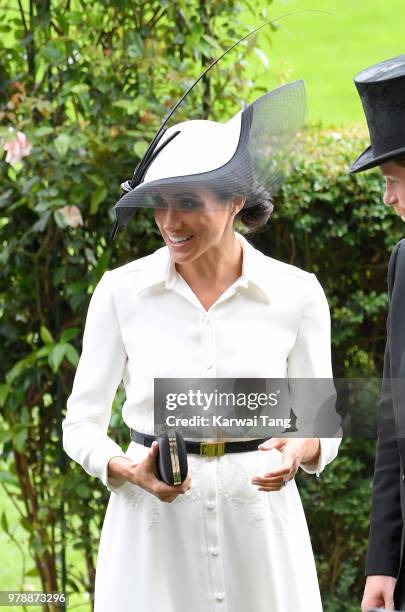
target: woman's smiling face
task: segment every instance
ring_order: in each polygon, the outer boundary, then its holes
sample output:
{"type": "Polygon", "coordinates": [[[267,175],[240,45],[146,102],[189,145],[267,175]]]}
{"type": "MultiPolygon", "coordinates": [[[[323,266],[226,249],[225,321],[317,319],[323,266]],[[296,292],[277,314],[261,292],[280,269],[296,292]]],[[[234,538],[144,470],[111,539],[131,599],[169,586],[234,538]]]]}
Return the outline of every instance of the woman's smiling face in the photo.
{"type": "Polygon", "coordinates": [[[179,189],[178,193],[164,196],[160,195],[163,208],[155,208],[155,221],[174,261],[179,264],[193,261],[199,258],[211,248],[220,246],[221,241],[229,232],[233,232],[233,220],[236,213],[243,206],[244,200],[240,196],[226,202],[220,202],[210,190],[206,189],[189,192],[179,189]]]}

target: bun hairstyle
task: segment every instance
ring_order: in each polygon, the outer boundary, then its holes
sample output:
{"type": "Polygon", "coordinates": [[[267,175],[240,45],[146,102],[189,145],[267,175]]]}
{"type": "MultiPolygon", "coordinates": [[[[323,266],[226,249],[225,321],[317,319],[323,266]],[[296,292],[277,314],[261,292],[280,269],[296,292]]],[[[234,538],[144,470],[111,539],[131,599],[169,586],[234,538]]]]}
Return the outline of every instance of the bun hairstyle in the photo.
{"type": "Polygon", "coordinates": [[[209,187],[219,200],[224,202],[228,201],[234,197],[239,196],[246,197],[246,201],[244,206],[237,214],[234,218],[241,221],[244,226],[249,230],[248,233],[256,231],[265,225],[270,218],[273,211],[273,203],[271,195],[264,187],[257,185],[237,191],[228,192],[217,185],[209,187]]]}
{"type": "Polygon", "coordinates": [[[240,210],[236,216],[250,232],[255,231],[264,226],[270,218],[274,208],[270,193],[264,188],[259,185],[246,196],[246,202],[244,207],[240,210]]]}

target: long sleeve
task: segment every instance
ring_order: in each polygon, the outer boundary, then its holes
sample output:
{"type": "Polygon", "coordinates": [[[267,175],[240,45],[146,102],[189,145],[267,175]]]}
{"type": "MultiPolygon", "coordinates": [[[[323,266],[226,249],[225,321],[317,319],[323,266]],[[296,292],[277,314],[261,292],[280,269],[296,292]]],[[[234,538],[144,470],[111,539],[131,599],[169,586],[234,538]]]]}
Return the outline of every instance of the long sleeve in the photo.
{"type": "Polygon", "coordinates": [[[372,505],[371,510],[369,540],[366,562],[365,575],[387,575],[396,577],[398,573],[401,551],[402,516],[401,511],[400,488],[400,459],[395,429],[390,378],[389,342],[387,342],[384,364],[384,375],[379,407],[380,419],[380,424],[384,429],[384,435],[377,440],[375,470],[373,482],[372,505]]]}
{"type": "MultiPolygon", "coordinates": [[[[331,400],[324,402],[325,409],[332,407],[329,415],[324,418],[336,420],[337,416],[334,410],[334,391],[331,358],[331,329],[329,308],[327,300],[323,290],[315,275],[312,274],[308,297],[294,347],[288,357],[288,378],[292,380],[293,386],[303,389],[307,401],[301,402],[294,402],[294,409],[297,419],[297,429],[306,431],[306,421],[311,429],[314,424],[315,413],[311,414],[308,411],[308,384],[307,379],[316,378],[324,380],[313,386],[315,397],[314,406],[320,406],[323,402],[319,397],[319,393],[323,394],[325,401],[329,396],[331,400]]],[[[320,454],[318,463],[313,469],[304,464],[299,466],[308,473],[315,473],[318,477],[325,467],[337,456],[341,438],[336,437],[320,437],[320,454]]]]}
{"type": "Polygon", "coordinates": [[[107,432],[111,416],[112,404],[118,387],[122,379],[127,357],[121,335],[113,298],[109,286],[109,272],[105,272],[95,289],[92,295],[88,309],[83,337],[81,357],[75,375],[72,391],[67,401],[67,412],[62,424],[64,449],[71,459],[79,463],[88,474],[98,477],[110,491],[124,483],[124,479],[108,478],[107,466],[110,459],[116,456],[126,457],[121,447],[108,436],[107,432]]]}
{"type": "MultiPolygon", "coordinates": [[[[379,437],[377,442],[375,468],[373,484],[369,539],[365,571],[365,575],[386,575],[396,577],[398,573],[401,554],[401,535],[403,527],[400,493],[400,457],[398,445],[394,413],[391,379],[390,339],[391,331],[391,313],[392,301],[399,298],[392,295],[394,282],[396,262],[400,245],[400,242],[392,253],[389,264],[388,283],[390,302],[390,308],[387,320],[387,341],[384,359],[384,369],[382,386],[379,405],[379,437]]],[[[400,304],[402,311],[404,305],[400,304]]]]}

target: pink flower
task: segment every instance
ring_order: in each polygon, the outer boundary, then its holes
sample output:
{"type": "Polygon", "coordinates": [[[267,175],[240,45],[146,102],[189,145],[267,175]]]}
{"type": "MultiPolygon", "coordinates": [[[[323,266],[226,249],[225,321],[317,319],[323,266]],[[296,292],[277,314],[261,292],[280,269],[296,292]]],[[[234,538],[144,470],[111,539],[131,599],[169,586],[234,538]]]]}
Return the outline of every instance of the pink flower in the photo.
{"type": "Polygon", "coordinates": [[[68,225],[72,227],[76,227],[79,225],[83,225],[83,221],[80,210],[75,204],[71,206],[67,205],[58,209],[62,215],[64,222],[68,225]]]}
{"type": "Polygon", "coordinates": [[[14,165],[20,161],[24,157],[28,156],[31,152],[32,146],[27,139],[24,133],[20,131],[17,131],[16,136],[13,140],[10,140],[4,144],[4,149],[7,153],[5,161],[11,165],[14,165]]]}

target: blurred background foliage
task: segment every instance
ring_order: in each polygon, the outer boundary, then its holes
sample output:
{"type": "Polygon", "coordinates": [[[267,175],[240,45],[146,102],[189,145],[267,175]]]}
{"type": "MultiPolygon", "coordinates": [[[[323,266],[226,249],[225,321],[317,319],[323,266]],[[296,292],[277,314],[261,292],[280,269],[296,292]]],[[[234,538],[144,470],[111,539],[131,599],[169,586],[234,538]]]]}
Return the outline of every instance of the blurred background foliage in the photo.
{"type": "MultiPolygon", "coordinates": [[[[0,3],[0,138],[4,146],[21,130],[33,149],[17,164],[0,160],[0,260],[2,271],[0,278],[0,398],[1,488],[4,504],[0,517],[3,533],[0,556],[3,565],[20,554],[19,573],[9,574],[1,589],[40,588],[46,591],[67,589],[73,603],[91,605],[98,540],[108,498],[103,486],[66,457],[61,448],[61,423],[81,348],[81,339],[89,297],[103,272],[150,253],[163,244],[149,211],[139,211],[125,232],[120,231],[113,245],[109,240],[120,183],[128,179],[163,117],[210,60],[248,31],[241,19],[252,8],[248,2],[230,0],[206,2],[108,0],[101,2],[31,0],[0,3]]],[[[264,253],[316,273],[327,294],[332,314],[334,370],[336,376],[378,377],[382,369],[387,308],[386,271],[390,249],[402,235],[396,217],[381,204],[382,180],[377,170],[350,178],[347,167],[366,144],[366,132],[358,128],[327,130],[315,124],[305,132],[303,146],[295,154],[291,173],[276,199],[274,215],[267,227],[249,238],[264,253]]],[[[357,610],[361,598],[374,452],[373,440],[344,440],[338,459],[317,479],[300,473],[299,481],[317,561],[325,611],[357,610]]],[[[251,77],[251,58],[260,58],[262,41],[270,42],[275,32],[270,27],[237,48],[203,80],[176,115],[175,122],[191,117],[225,120],[256,91],[251,77]]],[[[114,404],[110,433],[125,449],[129,442],[127,428],[122,425],[120,411],[125,392],[120,387],[114,404]]],[[[269,17],[265,8],[252,13],[256,24],[269,17]]]]}

